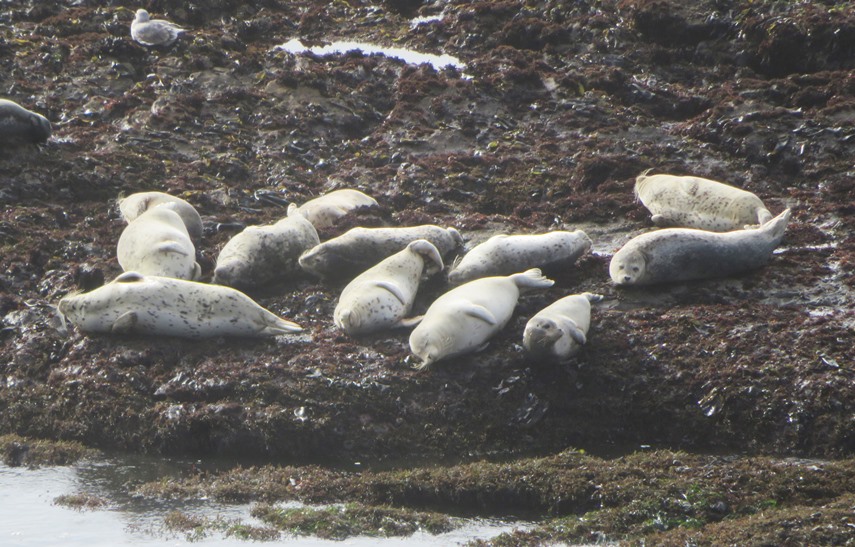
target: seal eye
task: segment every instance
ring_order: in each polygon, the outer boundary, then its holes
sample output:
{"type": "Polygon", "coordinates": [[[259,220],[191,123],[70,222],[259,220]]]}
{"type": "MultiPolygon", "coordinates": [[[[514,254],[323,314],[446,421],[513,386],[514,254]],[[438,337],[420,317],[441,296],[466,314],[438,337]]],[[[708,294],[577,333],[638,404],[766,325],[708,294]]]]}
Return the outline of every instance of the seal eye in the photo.
{"type": "Polygon", "coordinates": [[[637,272],[641,269],[637,266],[635,266],[632,268],[633,272],[637,272]]]}

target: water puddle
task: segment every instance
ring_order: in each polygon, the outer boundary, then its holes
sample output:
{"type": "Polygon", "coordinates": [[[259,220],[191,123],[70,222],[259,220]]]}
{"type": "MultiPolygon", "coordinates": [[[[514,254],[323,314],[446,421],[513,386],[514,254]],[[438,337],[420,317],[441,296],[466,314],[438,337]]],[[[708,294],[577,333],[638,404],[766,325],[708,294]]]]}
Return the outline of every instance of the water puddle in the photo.
{"type": "Polygon", "coordinates": [[[306,47],[300,40],[295,38],[273,48],[275,50],[280,50],[295,54],[310,52],[316,55],[323,56],[344,53],[354,51],[360,51],[365,55],[379,54],[388,57],[402,60],[407,63],[417,65],[428,63],[437,70],[441,70],[449,66],[461,70],[465,69],[465,65],[457,58],[447,54],[437,55],[417,52],[406,48],[388,47],[354,41],[335,41],[323,46],[306,47]]]}
{"type": "MultiPolygon", "coordinates": [[[[192,517],[262,527],[263,523],[250,515],[251,504],[224,504],[209,500],[177,501],[152,500],[131,495],[140,483],[183,474],[203,464],[199,462],[128,456],[97,462],[90,462],[68,467],[47,467],[32,469],[0,465],[0,542],[3,547],[53,545],[89,547],[128,545],[167,545],[246,546],[257,542],[227,536],[218,530],[210,530],[200,535],[190,535],[165,527],[165,518],[175,510],[192,517]],[[95,509],[77,510],[55,502],[60,495],[88,495],[104,501],[104,505],[95,509]]],[[[408,537],[392,538],[356,537],[341,541],[325,540],[309,536],[295,536],[283,533],[273,543],[277,545],[373,547],[451,545],[463,543],[476,538],[489,539],[501,533],[525,526],[521,523],[482,519],[466,519],[460,527],[450,532],[437,535],[420,532],[408,537]]],[[[290,502],[280,506],[299,507],[298,503],[290,502]]]]}

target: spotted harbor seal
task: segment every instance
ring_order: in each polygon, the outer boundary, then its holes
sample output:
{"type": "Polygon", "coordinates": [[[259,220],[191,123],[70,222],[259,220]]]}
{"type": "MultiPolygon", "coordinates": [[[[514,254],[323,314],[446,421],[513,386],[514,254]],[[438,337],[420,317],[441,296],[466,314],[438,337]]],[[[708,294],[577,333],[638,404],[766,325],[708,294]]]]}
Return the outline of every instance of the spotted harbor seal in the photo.
{"type": "Polygon", "coordinates": [[[339,236],[322,243],[307,251],[300,257],[299,264],[306,271],[321,278],[348,279],[364,271],[389,256],[403,249],[411,242],[418,239],[425,239],[431,242],[443,256],[460,247],[463,238],[455,228],[443,228],[433,225],[422,225],[412,227],[354,228],[339,236]]]}
{"type": "Polygon", "coordinates": [[[631,239],[612,258],[609,269],[612,280],[618,285],[647,285],[659,283],[727,276],[761,267],[768,262],[774,249],[778,246],[783,237],[790,215],[788,208],[776,217],[759,227],[720,233],[688,228],[669,228],[646,233],[631,239]]]}
{"type": "Polygon", "coordinates": [[[511,318],[521,292],[537,289],[544,289],[553,285],[553,281],[544,277],[539,269],[534,268],[522,273],[518,273],[508,276],[487,277],[474,280],[452,289],[435,300],[429,307],[420,323],[412,332],[409,341],[411,352],[422,361],[418,368],[422,369],[441,359],[483,349],[489,339],[501,330],[511,318]]]}
{"type": "Polygon", "coordinates": [[[423,274],[426,269],[439,273],[444,267],[440,253],[432,243],[421,239],[409,243],[405,249],[387,258],[365,271],[354,279],[344,288],[334,312],[334,323],[350,335],[360,335],[388,328],[415,326],[422,317],[405,318],[410,312],[423,274]]]}
{"type": "Polygon", "coordinates": [[[585,232],[577,230],[573,232],[567,231],[555,231],[543,234],[531,235],[497,235],[474,247],[455,264],[448,275],[449,282],[457,284],[481,277],[507,275],[534,267],[545,268],[552,266],[571,264],[587,250],[591,248],[592,242],[585,232]]]}
{"type": "Polygon", "coordinates": [[[673,226],[694,228],[718,232],[728,232],[752,225],[763,224],[771,219],[772,215],[755,194],[726,184],[694,176],[676,176],[663,174],[648,176],[648,170],[637,177],[634,190],[637,198],[651,213],[653,223],[661,227],[673,226]]]}
{"type": "Polygon", "coordinates": [[[351,211],[361,207],[377,207],[378,203],[375,199],[355,189],[341,189],[330,192],[306,202],[297,208],[297,212],[302,215],[312,223],[316,229],[320,230],[334,226],[337,220],[351,211]]]}
{"type": "Polygon", "coordinates": [[[301,326],[277,316],[259,305],[243,293],[228,287],[155,276],[146,276],[136,272],[126,272],[111,282],[87,293],[69,295],[59,300],[58,309],[62,317],[86,333],[113,333],[162,335],[192,338],[223,336],[265,337],[300,332],[301,326]]]}
{"type": "Polygon", "coordinates": [[[122,217],[128,224],[148,209],[159,206],[166,206],[174,210],[181,218],[192,240],[198,242],[202,239],[203,229],[202,219],[197,211],[190,203],[183,199],[163,192],[152,191],[135,193],[119,200],[118,206],[122,217]]]}
{"type": "Polygon", "coordinates": [[[131,25],[131,35],[134,40],[145,46],[168,46],[175,42],[180,34],[186,30],[168,21],[160,19],[150,19],[149,13],[143,9],[138,9],[135,14],[135,17],[131,25]]]}
{"type": "Polygon", "coordinates": [[[6,99],[0,99],[0,147],[12,147],[29,144],[38,144],[46,141],[52,135],[52,128],[48,119],[41,115],[25,108],[13,101],[6,99]]]}
{"type": "Polygon", "coordinates": [[[200,277],[201,269],[195,259],[195,249],[185,226],[178,213],[167,207],[162,206],[149,209],[128,224],[120,235],[117,246],[117,255],[119,263],[124,271],[133,271],[146,275],[152,275],[192,280],[200,277]]]}
{"type": "Polygon", "coordinates": [[[247,227],[228,241],[219,253],[214,272],[213,282],[234,287],[245,288],[260,286],[278,279],[283,280],[297,273],[303,273],[297,262],[302,252],[319,244],[319,239],[316,229],[306,218],[296,212],[296,206],[292,204],[286,217],[273,224],[247,227]]]}
{"type": "Polygon", "coordinates": [[[587,340],[586,336],[590,326],[591,302],[602,300],[603,296],[588,293],[565,296],[540,311],[527,322],[523,336],[523,344],[527,351],[534,356],[555,359],[559,362],[565,362],[578,352],[587,340]]]}

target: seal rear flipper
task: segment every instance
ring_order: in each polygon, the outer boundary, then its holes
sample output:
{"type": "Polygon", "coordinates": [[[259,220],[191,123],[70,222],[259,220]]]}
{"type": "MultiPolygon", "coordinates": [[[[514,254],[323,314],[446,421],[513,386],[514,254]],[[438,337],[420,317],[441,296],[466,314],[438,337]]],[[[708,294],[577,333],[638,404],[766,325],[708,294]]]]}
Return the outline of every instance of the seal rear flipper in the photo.
{"type": "Polygon", "coordinates": [[[401,302],[401,304],[406,306],[408,303],[406,300],[405,296],[401,290],[398,286],[390,282],[386,281],[374,281],[373,283],[378,287],[387,290],[401,302]]]}
{"type": "Polygon", "coordinates": [[[125,334],[133,332],[134,329],[138,323],[138,316],[136,312],[128,311],[117,318],[111,326],[111,333],[116,334],[125,334]]]}
{"type": "Polygon", "coordinates": [[[546,288],[551,287],[554,283],[554,281],[543,276],[541,270],[537,268],[533,268],[524,272],[511,275],[510,278],[517,286],[522,293],[525,290],[546,288]]]}
{"type": "Polygon", "coordinates": [[[604,296],[599,294],[593,293],[585,292],[580,295],[584,297],[590,302],[599,302],[603,300],[604,300],[604,296]]]}
{"type": "Polygon", "coordinates": [[[462,310],[464,314],[483,321],[492,326],[499,324],[493,313],[485,307],[475,304],[470,304],[468,307],[462,310]]]}
{"type": "Polygon", "coordinates": [[[271,325],[267,325],[258,332],[259,335],[264,336],[274,336],[302,332],[302,327],[295,323],[279,318],[278,317],[276,323],[271,325]]]}
{"type": "Polygon", "coordinates": [[[409,318],[403,318],[396,323],[393,327],[400,328],[409,328],[417,326],[421,322],[424,317],[423,315],[418,315],[420,316],[416,316],[409,318]]]}
{"type": "Polygon", "coordinates": [[[791,215],[791,211],[789,208],[760,227],[760,229],[768,233],[774,242],[775,246],[779,244],[786,230],[791,215]]]}
{"type": "Polygon", "coordinates": [[[773,216],[769,210],[764,207],[758,207],[757,211],[757,215],[758,223],[761,225],[765,225],[768,221],[772,220],[773,216]]]}

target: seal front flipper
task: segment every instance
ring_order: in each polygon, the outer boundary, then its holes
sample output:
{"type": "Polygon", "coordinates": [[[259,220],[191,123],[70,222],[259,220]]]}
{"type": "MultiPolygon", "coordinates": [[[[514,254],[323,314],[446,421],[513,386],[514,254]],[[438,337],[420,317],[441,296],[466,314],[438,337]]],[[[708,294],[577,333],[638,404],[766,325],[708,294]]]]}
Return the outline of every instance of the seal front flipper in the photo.
{"type": "Polygon", "coordinates": [[[413,317],[409,318],[403,318],[398,321],[393,327],[400,328],[408,328],[417,326],[421,322],[424,317],[423,315],[413,317]]]}
{"type": "Polygon", "coordinates": [[[586,336],[584,332],[578,327],[575,321],[569,319],[568,330],[568,335],[578,344],[583,346],[586,342],[586,336]]]}
{"type": "Polygon", "coordinates": [[[376,286],[384,289],[388,291],[400,301],[403,306],[408,304],[406,297],[398,286],[391,282],[382,280],[378,280],[373,282],[376,286]]]}
{"type": "Polygon", "coordinates": [[[668,222],[664,215],[660,214],[653,214],[651,218],[652,223],[657,226],[664,227],[668,225],[668,222]]]}
{"type": "Polygon", "coordinates": [[[183,246],[179,242],[171,241],[167,241],[158,244],[153,248],[157,251],[165,254],[170,253],[175,253],[184,256],[189,256],[189,254],[183,246]]]}
{"type": "Polygon", "coordinates": [[[128,311],[118,317],[114,322],[111,328],[111,333],[118,334],[125,334],[133,332],[134,329],[138,323],[138,316],[136,312],[132,311],[128,311]]]}
{"type": "Polygon", "coordinates": [[[470,304],[469,307],[462,310],[464,314],[483,321],[492,326],[499,324],[493,313],[485,307],[475,304],[470,304]]]}

